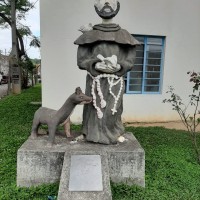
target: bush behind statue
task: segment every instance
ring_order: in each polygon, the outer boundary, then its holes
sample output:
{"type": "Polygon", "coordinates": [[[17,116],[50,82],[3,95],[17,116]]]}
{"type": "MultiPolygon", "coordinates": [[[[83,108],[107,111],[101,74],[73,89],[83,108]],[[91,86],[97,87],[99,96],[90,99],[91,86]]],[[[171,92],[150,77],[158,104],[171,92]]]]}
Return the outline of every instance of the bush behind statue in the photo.
{"type": "Polygon", "coordinates": [[[190,76],[190,80],[193,84],[193,88],[192,93],[189,97],[189,102],[188,104],[184,104],[180,96],[176,94],[174,89],[171,85],[166,93],[170,93],[170,97],[169,99],[165,99],[164,98],[163,103],[169,103],[172,105],[172,109],[176,111],[179,115],[184,125],[187,129],[188,133],[193,144],[194,149],[196,153],[198,162],[200,165],[200,147],[198,141],[197,136],[199,133],[197,131],[197,126],[199,126],[200,122],[200,76],[200,72],[190,72],[186,73],[190,76]],[[192,114],[188,113],[189,107],[193,107],[193,111],[192,114]]]}

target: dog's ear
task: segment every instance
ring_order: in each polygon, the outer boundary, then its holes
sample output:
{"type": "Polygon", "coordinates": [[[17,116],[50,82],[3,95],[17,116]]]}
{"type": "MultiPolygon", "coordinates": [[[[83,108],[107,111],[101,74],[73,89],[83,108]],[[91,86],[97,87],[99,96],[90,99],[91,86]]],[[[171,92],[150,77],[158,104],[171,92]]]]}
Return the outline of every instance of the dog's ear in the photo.
{"type": "Polygon", "coordinates": [[[77,87],[75,91],[76,94],[79,95],[83,92],[82,91],[80,87],[77,87]]]}

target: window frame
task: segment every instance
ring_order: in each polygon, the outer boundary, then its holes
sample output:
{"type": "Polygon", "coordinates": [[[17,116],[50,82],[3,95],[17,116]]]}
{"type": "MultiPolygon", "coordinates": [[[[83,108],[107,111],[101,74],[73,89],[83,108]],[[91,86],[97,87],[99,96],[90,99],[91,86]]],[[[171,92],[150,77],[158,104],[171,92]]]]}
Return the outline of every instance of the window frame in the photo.
{"type": "MultiPolygon", "coordinates": [[[[126,94],[160,94],[162,93],[163,79],[163,74],[164,62],[165,46],[166,38],[165,36],[161,36],[145,35],[139,35],[134,34],[133,37],[144,37],[144,53],[143,64],[142,81],[142,90],[140,91],[133,91],[129,89],[130,83],[130,75],[131,71],[129,71],[126,75],[126,79],[125,77],[126,83],[126,94]],[[160,69],[159,74],[160,72],[160,78],[158,78],[159,82],[159,86],[158,84],[159,89],[157,92],[149,91],[150,92],[145,91],[145,85],[146,87],[145,81],[148,78],[145,78],[146,71],[147,57],[147,50],[148,42],[147,44],[148,38],[158,38],[162,39],[162,45],[161,52],[162,54],[160,59],[161,59],[160,65],[160,69]]],[[[155,77],[154,79],[156,79],[155,77]]]]}

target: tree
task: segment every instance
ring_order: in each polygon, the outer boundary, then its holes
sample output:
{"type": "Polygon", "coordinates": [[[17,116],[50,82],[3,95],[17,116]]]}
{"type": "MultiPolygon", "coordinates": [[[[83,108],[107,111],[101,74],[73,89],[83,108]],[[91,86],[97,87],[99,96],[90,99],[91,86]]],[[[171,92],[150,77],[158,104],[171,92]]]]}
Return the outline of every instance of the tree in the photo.
{"type": "MultiPolygon", "coordinates": [[[[28,0],[15,0],[16,14],[16,28],[17,46],[18,54],[19,58],[20,58],[25,55],[26,55],[23,38],[25,36],[31,36],[33,40],[31,41],[30,45],[32,46],[36,46],[35,43],[37,43],[37,47],[40,47],[40,42],[38,38],[33,35],[29,27],[27,26],[25,26],[21,23],[20,22],[21,20],[26,18],[26,13],[32,9],[37,1],[33,3],[32,3],[28,0]]],[[[0,27],[2,28],[6,28],[11,27],[12,23],[11,18],[11,4],[12,0],[0,0],[0,27]]]]}
{"type": "Polygon", "coordinates": [[[12,72],[12,90],[14,94],[19,94],[21,93],[21,89],[22,77],[21,68],[19,64],[19,60],[17,40],[16,29],[16,5],[15,0],[11,0],[11,21],[12,39],[12,50],[10,54],[10,68],[12,72]]]}
{"type": "Polygon", "coordinates": [[[23,61],[20,62],[20,64],[22,67],[22,86],[23,88],[27,88],[29,84],[29,82],[28,84],[30,78],[32,81],[32,85],[33,83],[33,70],[35,67],[33,63],[29,57],[24,57],[23,61]]]}
{"type": "MultiPolygon", "coordinates": [[[[32,9],[37,1],[33,3],[27,0],[0,0],[0,27],[3,28],[7,28],[10,26],[12,30],[12,51],[10,60],[12,61],[14,57],[18,63],[13,64],[13,62],[10,63],[15,66],[20,63],[20,62],[24,64],[24,60],[28,60],[28,57],[25,50],[23,38],[26,36],[30,36],[32,37],[32,41],[30,42],[30,46],[38,47],[39,49],[40,45],[40,42],[38,38],[33,35],[29,27],[28,26],[24,26],[20,21],[25,18],[26,13],[31,9],[32,9]],[[10,9],[14,7],[16,8],[14,9],[10,9]],[[15,19],[16,21],[15,25],[14,23],[15,19]],[[16,19],[15,16],[15,11],[16,13],[16,19]]],[[[20,89],[21,87],[21,81],[23,88],[28,86],[23,83],[29,83],[26,81],[25,82],[22,80],[26,80],[27,75],[24,79],[24,77],[20,77],[19,82],[20,80],[20,89]]],[[[23,70],[29,65],[25,66],[23,64],[23,68],[22,70],[19,66],[20,75],[24,76],[23,70]]],[[[28,64],[30,62],[25,62],[26,63],[28,64]]],[[[29,71],[28,69],[25,71],[29,71]]]]}
{"type": "Polygon", "coordinates": [[[169,87],[169,91],[166,92],[171,95],[169,99],[164,99],[163,102],[165,103],[169,103],[172,105],[172,109],[176,111],[179,115],[182,122],[187,129],[188,133],[193,144],[194,149],[196,153],[198,162],[200,165],[200,143],[199,138],[200,140],[200,135],[197,131],[197,128],[200,124],[200,73],[192,72],[187,72],[190,76],[190,82],[193,83],[193,88],[192,93],[189,97],[189,103],[185,104],[183,102],[180,96],[178,95],[174,92],[174,88],[171,86],[169,87]]]}

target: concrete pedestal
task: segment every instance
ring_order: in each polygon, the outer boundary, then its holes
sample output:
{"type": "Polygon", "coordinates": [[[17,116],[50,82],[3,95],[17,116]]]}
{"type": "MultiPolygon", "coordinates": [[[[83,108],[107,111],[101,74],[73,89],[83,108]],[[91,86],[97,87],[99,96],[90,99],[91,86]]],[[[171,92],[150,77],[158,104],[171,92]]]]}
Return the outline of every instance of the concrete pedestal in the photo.
{"type": "Polygon", "coordinates": [[[69,157],[69,155],[78,154],[75,152],[93,152],[93,155],[106,155],[108,162],[109,173],[110,179],[114,182],[122,182],[126,184],[135,184],[144,187],[145,185],[145,155],[144,151],[136,139],[131,133],[126,133],[125,137],[128,141],[114,145],[104,145],[85,142],[81,141],[75,144],[70,144],[69,140],[63,136],[56,136],[56,144],[52,147],[47,146],[47,135],[40,136],[34,140],[29,138],[21,147],[18,151],[17,156],[17,185],[27,187],[39,185],[45,183],[51,183],[60,181],[61,172],[63,167],[64,155],[69,157]]]}

